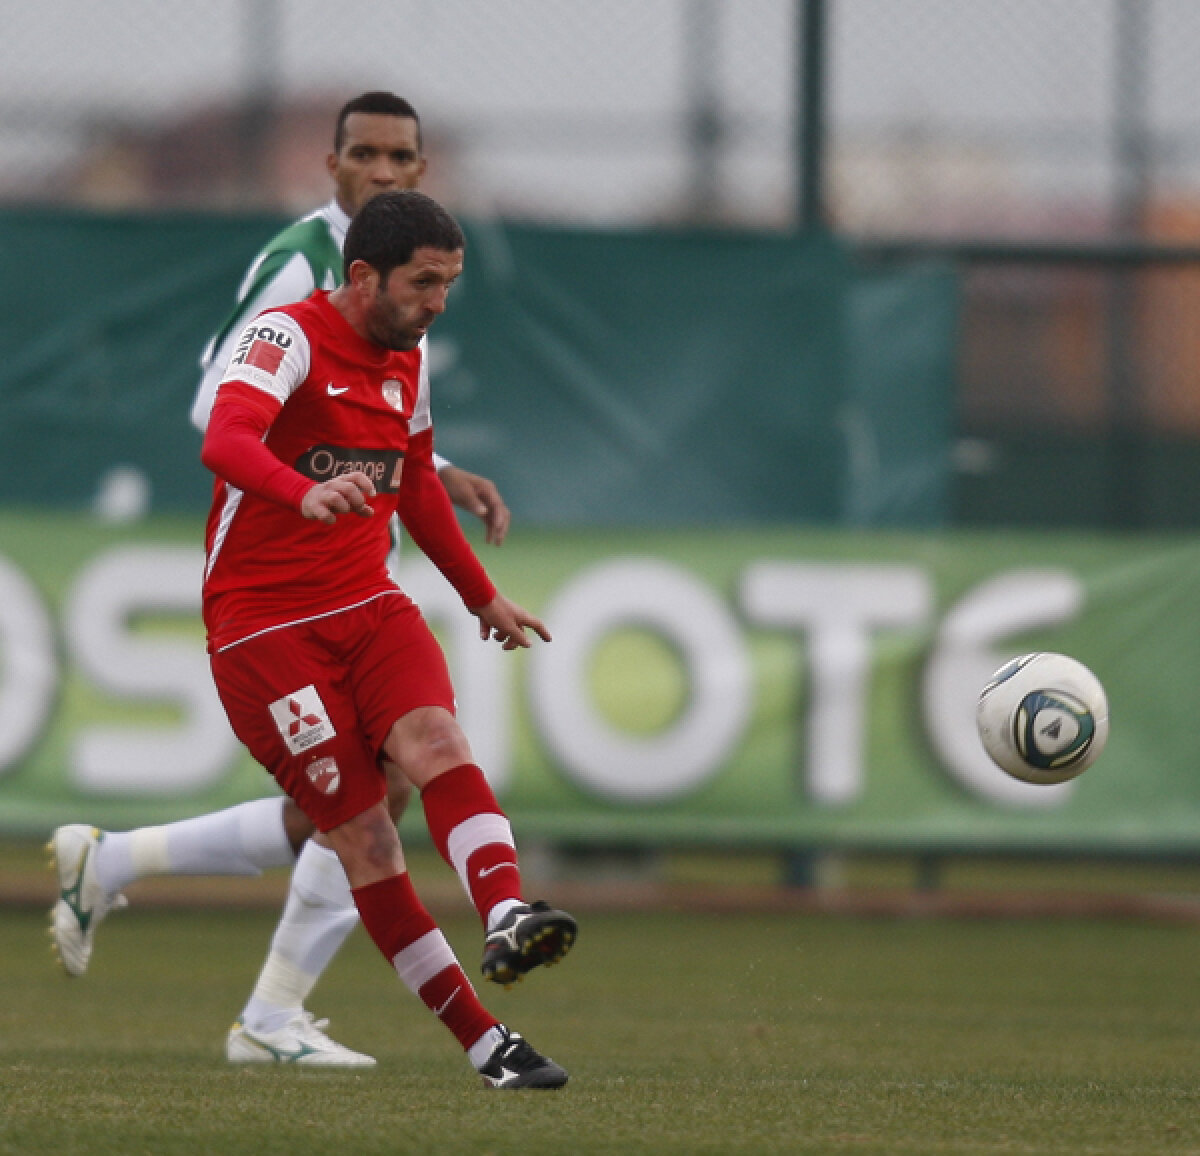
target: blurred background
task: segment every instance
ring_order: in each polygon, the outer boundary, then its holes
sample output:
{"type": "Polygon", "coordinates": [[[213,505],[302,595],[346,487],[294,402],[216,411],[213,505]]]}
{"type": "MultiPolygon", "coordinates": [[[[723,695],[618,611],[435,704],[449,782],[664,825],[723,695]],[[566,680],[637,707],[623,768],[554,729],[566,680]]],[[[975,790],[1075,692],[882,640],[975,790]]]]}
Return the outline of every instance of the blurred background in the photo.
{"type": "Polygon", "coordinates": [[[549,847],[620,848],[639,861],[668,847],[766,849],[795,882],[827,851],[901,853],[924,865],[964,852],[1190,861],[1200,843],[1200,789],[1187,730],[1194,711],[1194,530],[1200,521],[1200,112],[1195,90],[1200,10],[1189,0],[613,0],[452,0],[446,3],[288,0],[48,0],[6,7],[0,57],[0,433],[0,552],[16,609],[4,615],[0,832],[33,837],[70,818],[129,823],[193,812],[262,791],[261,775],[233,753],[205,696],[191,587],[174,588],[142,551],[194,549],[209,492],[187,417],[198,357],[257,247],[291,217],[329,199],[325,162],[337,107],[361,90],[390,88],[422,114],[430,192],[461,216],[470,239],[467,275],[433,345],[439,448],[498,481],[518,526],[493,568],[512,592],[589,636],[565,672],[533,658],[478,692],[497,707],[485,738],[517,823],[549,847]],[[971,745],[973,698],[991,663],[1032,648],[1069,649],[1098,669],[1115,703],[1112,750],[1067,794],[1013,795],[971,745]],[[732,639],[725,651],[700,646],[670,608],[693,596],[732,639]],[[610,617],[593,621],[569,597],[594,579],[609,593],[610,617]],[[173,781],[121,768],[180,765],[180,750],[208,752],[173,781]],[[989,631],[962,626],[978,602],[1006,607],[989,631]],[[786,564],[783,595],[763,595],[763,566],[786,564]],[[613,558],[656,561],[664,575],[608,570],[613,558]],[[879,581],[850,609],[834,596],[861,578],[879,581]],[[1011,575],[1051,577],[1000,598],[994,585],[1011,575]],[[581,753],[551,718],[580,717],[581,753]],[[577,677],[582,690],[566,703],[547,687],[577,677]],[[741,705],[706,731],[716,700],[741,705]]]}
{"type": "Polygon", "coordinates": [[[469,218],[604,228],[701,226],[781,232],[828,227],[866,256],[948,257],[962,278],[956,361],[953,517],[967,521],[1062,519],[1125,525],[1191,525],[1200,513],[1193,485],[1200,330],[1194,249],[1200,221],[1200,135],[1190,76],[1200,19],[1187,0],[1020,0],[992,12],[943,0],[832,0],[812,5],[784,0],[629,0],[592,10],[565,3],[348,4],[335,19],[325,5],[303,0],[227,0],[203,7],[124,0],[102,7],[57,0],[8,13],[0,82],[0,203],[103,212],[295,213],[324,202],[331,116],[349,94],[377,86],[401,91],[422,113],[430,162],[426,189],[469,218]],[[1047,515],[1044,486],[1057,486],[1054,515],[1047,515]]]}

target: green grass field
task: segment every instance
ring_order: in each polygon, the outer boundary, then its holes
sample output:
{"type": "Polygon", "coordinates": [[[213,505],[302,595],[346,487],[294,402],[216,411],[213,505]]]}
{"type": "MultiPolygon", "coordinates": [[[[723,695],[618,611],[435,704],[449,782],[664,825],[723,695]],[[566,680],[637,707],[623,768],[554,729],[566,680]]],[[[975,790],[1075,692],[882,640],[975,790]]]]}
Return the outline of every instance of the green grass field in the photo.
{"type": "MultiPolygon", "coordinates": [[[[69,981],[53,967],[39,912],[0,908],[0,1153],[123,1154],[474,1153],[1113,1153],[1200,1152],[1200,930],[1192,926],[1086,920],[869,920],[822,916],[581,913],[581,939],[570,959],[512,989],[482,992],[489,1006],[572,1072],[571,1084],[559,1093],[498,1093],[482,1088],[449,1036],[394,979],[360,931],[355,934],[310,1001],[340,1040],[378,1055],[380,1067],[363,1075],[228,1067],[221,1054],[223,1036],[257,969],[274,916],[265,911],[160,911],[134,908],[104,923],[90,975],[69,981]]],[[[450,940],[474,972],[480,943],[478,927],[466,917],[445,921],[450,940]]]]}

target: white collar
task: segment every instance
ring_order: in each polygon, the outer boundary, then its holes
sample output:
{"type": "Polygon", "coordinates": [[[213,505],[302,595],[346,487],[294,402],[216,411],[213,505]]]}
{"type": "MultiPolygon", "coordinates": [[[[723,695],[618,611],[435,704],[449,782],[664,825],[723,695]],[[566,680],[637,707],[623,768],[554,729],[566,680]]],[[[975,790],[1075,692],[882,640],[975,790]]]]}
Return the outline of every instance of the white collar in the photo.
{"type": "Polygon", "coordinates": [[[343,210],[335,196],[323,210],[323,214],[329,223],[331,231],[340,249],[344,247],[345,236],[351,220],[350,216],[343,210]]]}

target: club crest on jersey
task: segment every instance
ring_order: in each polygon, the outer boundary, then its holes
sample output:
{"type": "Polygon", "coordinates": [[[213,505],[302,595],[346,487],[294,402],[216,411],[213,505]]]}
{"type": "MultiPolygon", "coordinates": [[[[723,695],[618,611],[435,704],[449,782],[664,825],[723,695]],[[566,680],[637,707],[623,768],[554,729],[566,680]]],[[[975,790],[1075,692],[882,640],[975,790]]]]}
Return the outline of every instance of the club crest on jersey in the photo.
{"type": "Polygon", "coordinates": [[[323,757],[315,760],[307,766],[306,773],[316,789],[326,795],[331,795],[337,792],[340,785],[340,770],[334,758],[330,757],[323,757]]]}
{"type": "Polygon", "coordinates": [[[382,383],[382,393],[386,402],[398,411],[403,411],[404,405],[403,387],[401,382],[389,378],[382,383]]]}
{"type": "Polygon", "coordinates": [[[270,704],[269,710],[280,734],[292,755],[298,755],[336,736],[336,732],[315,686],[310,685],[286,695],[270,704]]]}

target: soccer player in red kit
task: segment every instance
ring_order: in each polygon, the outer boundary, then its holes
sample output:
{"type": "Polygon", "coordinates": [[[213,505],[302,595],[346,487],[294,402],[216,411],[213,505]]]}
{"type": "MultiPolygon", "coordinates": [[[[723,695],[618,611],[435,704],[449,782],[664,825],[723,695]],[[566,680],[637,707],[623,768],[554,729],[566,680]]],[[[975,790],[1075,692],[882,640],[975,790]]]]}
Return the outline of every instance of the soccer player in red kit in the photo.
{"type": "Polygon", "coordinates": [[[486,926],[483,975],[506,986],[539,964],[557,962],[575,941],[574,918],[541,902],[525,904],[512,832],[454,716],[454,693],[442,652],[417,608],[388,576],[389,518],[396,511],[412,539],[441,570],[479,621],[481,637],[511,649],[530,646],[530,632],[550,641],[545,624],[497,591],[465,539],[433,467],[429,380],[420,343],[462,269],[465,243],[456,221],[426,195],[406,190],[374,196],[353,219],[344,246],[345,284],[258,317],[245,328],[219,388],[201,455],[217,479],[207,530],[203,607],[214,680],[236,734],[326,836],[346,871],[364,926],[399,976],[452,1031],[487,1082],[498,1087],[559,1087],[568,1074],[488,1013],[408,880],[400,841],[385,802],[384,759],[401,766],[420,792],[434,845],[458,874],[486,926]]]}

